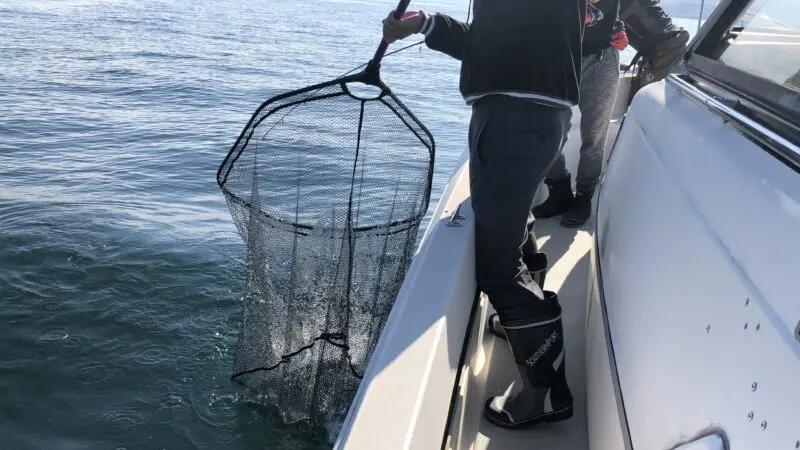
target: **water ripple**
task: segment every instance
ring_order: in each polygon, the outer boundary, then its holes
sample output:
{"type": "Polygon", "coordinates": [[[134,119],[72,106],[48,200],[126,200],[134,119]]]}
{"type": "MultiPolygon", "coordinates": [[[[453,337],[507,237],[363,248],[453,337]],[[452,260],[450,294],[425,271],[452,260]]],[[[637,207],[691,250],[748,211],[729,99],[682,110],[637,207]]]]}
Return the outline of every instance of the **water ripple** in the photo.
{"type": "MultiPolygon", "coordinates": [[[[386,6],[375,2],[298,0],[272,3],[265,9],[261,0],[25,0],[0,0],[0,96],[2,103],[0,123],[0,289],[7,301],[0,305],[0,323],[9,324],[11,348],[3,354],[0,388],[7,409],[25,412],[0,422],[1,438],[36,448],[54,448],[53,442],[74,448],[137,448],[314,449],[330,447],[282,427],[262,412],[242,405],[230,381],[241,315],[239,299],[246,282],[243,245],[215,179],[217,168],[255,109],[269,96],[334,77],[372,57],[386,6]],[[330,21],[330,14],[349,17],[353,21],[330,21]]],[[[430,51],[401,53],[386,60],[384,78],[438,137],[433,204],[464,145],[469,113],[457,89],[459,62],[430,51]]],[[[463,18],[464,3],[454,0],[437,0],[436,7],[463,18]]],[[[312,137],[320,131],[309,128],[305,133],[312,137]]]]}
{"type": "Polygon", "coordinates": [[[226,444],[231,442],[235,440],[237,436],[235,432],[229,431],[222,431],[215,434],[215,442],[222,444],[226,444]]]}
{"type": "Polygon", "coordinates": [[[104,385],[113,380],[122,373],[121,369],[109,365],[108,363],[100,361],[93,361],[79,365],[74,369],[74,376],[83,388],[104,385]]]}
{"type": "Polygon", "coordinates": [[[62,347],[70,349],[88,349],[90,346],[90,340],[88,336],[82,335],[73,335],[65,338],[62,342],[62,347]]]}
{"type": "Polygon", "coordinates": [[[97,424],[108,428],[114,433],[120,434],[131,430],[140,425],[146,423],[144,417],[139,413],[131,411],[113,411],[115,412],[103,413],[97,413],[95,420],[97,424]]]}
{"type": "Polygon", "coordinates": [[[165,363],[171,359],[171,355],[167,349],[162,347],[151,347],[147,349],[133,354],[132,358],[137,362],[144,365],[159,365],[165,363]]]}
{"type": "Polygon", "coordinates": [[[42,304],[42,305],[45,310],[49,312],[53,312],[57,310],[62,307],[62,303],[59,301],[49,301],[42,304]]]}
{"type": "Polygon", "coordinates": [[[169,394],[160,400],[158,404],[161,409],[176,409],[185,407],[186,405],[182,397],[176,394],[169,394]]]}
{"type": "Polygon", "coordinates": [[[67,328],[59,327],[54,327],[43,330],[38,334],[37,340],[41,343],[59,342],[64,340],[69,337],[69,331],[67,328]]]}

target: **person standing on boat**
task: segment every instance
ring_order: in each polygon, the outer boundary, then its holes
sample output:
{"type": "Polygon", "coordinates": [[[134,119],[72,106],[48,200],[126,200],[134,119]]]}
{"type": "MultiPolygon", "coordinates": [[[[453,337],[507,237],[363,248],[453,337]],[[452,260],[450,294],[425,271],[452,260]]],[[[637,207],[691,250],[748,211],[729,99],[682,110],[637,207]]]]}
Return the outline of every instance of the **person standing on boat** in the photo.
{"type": "Polygon", "coordinates": [[[629,31],[632,45],[649,61],[653,73],[650,82],[663,78],[685,48],[689,35],[687,31],[675,26],[656,0],[601,0],[595,5],[602,13],[602,18],[595,26],[586,29],[583,40],[583,50],[579,108],[581,112],[581,144],[577,172],[575,194],[573,194],[571,175],[566,168],[563,154],[556,159],[545,180],[549,190],[548,198],[532,210],[536,218],[548,218],[561,215],[560,225],[570,228],[581,227],[590,217],[592,212],[591,199],[600,178],[609,127],[618,90],[620,52],[627,47],[629,31]]]}
{"type": "Polygon", "coordinates": [[[576,194],[573,195],[571,175],[566,167],[564,155],[560,154],[548,172],[545,182],[549,189],[548,199],[533,209],[535,218],[549,218],[561,214],[561,225],[565,227],[578,227],[584,224],[591,215],[591,199],[600,177],[608,131],[618,88],[620,51],[626,48],[628,43],[624,23],[619,20],[620,0],[601,0],[595,5],[603,12],[600,21],[594,26],[586,29],[583,39],[583,49],[579,106],[581,113],[580,131],[582,140],[576,180],[576,194]]]}
{"type": "Polygon", "coordinates": [[[533,275],[546,269],[546,257],[537,251],[531,211],[536,190],[563,145],[574,105],[579,101],[581,42],[587,14],[586,0],[525,1],[512,0],[474,0],[474,21],[468,25],[441,13],[408,12],[398,21],[390,14],[383,22],[384,39],[390,43],[417,33],[424,33],[427,46],[461,61],[460,91],[472,109],[469,134],[471,200],[475,218],[476,277],[478,286],[487,296],[498,313],[523,381],[522,388],[512,394],[487,399],[484,416],[492,423],[505,428],[521,428],[545,422],[556,422],[572,417],[573,399],[565,376],[563,331],[560,305],[554,292],[543,291],[533,275]]]}

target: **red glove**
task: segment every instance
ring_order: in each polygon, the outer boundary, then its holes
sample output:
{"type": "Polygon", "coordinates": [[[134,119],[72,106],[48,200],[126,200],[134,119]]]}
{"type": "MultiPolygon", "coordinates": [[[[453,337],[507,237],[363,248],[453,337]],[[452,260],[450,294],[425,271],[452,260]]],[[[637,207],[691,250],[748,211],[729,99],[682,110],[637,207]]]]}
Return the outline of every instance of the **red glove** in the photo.
{"type": "Polygon", "coordinates": [[[615,47],[621,51],[628,47],[628,40],[627,33],[623,30],[622,30],[612,35],[611,40],[611,45],[615,47]]]}
{"type": "Polygon", "coordinates": [[[585,19],[585,26],[590,27],[603,20],[604,16],[602,10],[592,4],[587,2],[586,14],[585,19]]]}

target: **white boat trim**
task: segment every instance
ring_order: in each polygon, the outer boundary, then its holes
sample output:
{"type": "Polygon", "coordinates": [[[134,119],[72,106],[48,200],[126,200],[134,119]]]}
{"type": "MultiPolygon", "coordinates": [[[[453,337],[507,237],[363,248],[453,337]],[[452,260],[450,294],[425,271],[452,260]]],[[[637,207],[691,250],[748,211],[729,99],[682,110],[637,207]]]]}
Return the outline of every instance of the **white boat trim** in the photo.
{"type": "Polygon", "coordinates": [[[338,449],[429,449],[432,442],[442,443],[447,425],[453,388],[460,365],[463,343],[475,302],[476,286],[474,275],[474,224],[469,198],[468,164],[462,164],[452,177],[427,228],[374,352],[362,382],[334,446],[338,449]],[[463,219],[456,218],[456,210],[463,219]]]}
{"type": "Polygon", "coordinates": [[[765,140],[773,142],[800,157],[800,147],[778,134],[721,102],[705,93],[675,74],[668,75],[667,81],[696,101],[718,114],[727,119],[733,120],[747,129],[750,133],[755,133],[762,142],[765,140]]]}

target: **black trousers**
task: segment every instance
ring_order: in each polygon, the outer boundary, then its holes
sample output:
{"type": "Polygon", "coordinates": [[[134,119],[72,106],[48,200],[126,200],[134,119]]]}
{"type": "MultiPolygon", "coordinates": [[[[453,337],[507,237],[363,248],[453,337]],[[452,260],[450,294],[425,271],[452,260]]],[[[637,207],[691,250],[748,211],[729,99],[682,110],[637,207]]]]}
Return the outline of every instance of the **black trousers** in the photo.
{"type": "Polygon", "coordinates": [[[541,287],[534,281],[523,261],[523,254],[537,252],[536,240],[533,230],[534,218],[531,211],[536,191],[566,141],[565,134],[572,114],[571,109],[545,106],[531,100],[502,95],[491,95],[479,99],[474,105],[469,129],[471,199],[475,217],[476,276],[478,286],[488,297],[503,323],[523,321],[535,317],[539,301],[544,298],[541,287]]]}

